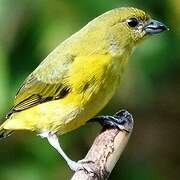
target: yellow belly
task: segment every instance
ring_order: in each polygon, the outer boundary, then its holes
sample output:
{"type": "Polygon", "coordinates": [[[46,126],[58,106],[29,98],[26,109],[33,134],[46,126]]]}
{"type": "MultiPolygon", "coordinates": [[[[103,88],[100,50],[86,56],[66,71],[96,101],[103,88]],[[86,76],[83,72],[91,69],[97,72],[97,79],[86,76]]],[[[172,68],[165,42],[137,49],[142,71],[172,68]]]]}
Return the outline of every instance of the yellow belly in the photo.
{"type": "MultiPolygon", "coordinates": [[[[76,68],[71,67],[70,77],[69,81],[72,87],[71,91],[68,95],[61,99],[48,102],[41,104],[23,111],[12,114],[8,120],[2,125],[4,129],[14,130],[18,130],[22,129],[34,131],[41,131],[48,130],[53,132],[57,132],[61,134],[68,132],[79,127],[85,123],[94,116],[106,105],[113,95],[119,83],[120,74],[116,68],[118,68],[118,64],[114,63],[111,57],[110,56],[107,58],[103,58],[103,61],[98,64],[97,62],[93,62],[91,58],[89,65],[93,65],[88,69],[90,70],[86,69],[79,71],[78,64],[74,64],[76,68]]],[[[83,68],[82,63],[79,67],[83,68]]],[[[100,59],[98,56],[98,60],[100,59]]]]}
{"type": "Polygon", "coordinates": [[[19,112],[13,114],[10,118],[4,125],[4,129],[18,130],[23,129],[35,131],[49,130],[53,132],[58,132],[62,134],[77,128],[84,124],[91,118],[97,114],[108,102],[111,98],[114,93],[115,89],[117,85],[117,81],[115,81],[109,86],[100,88],[100,90],[87,99],[87,93],[81,94],[73,94],[75,93],[70,94],[63,99],[53,101],[41,104],[35,107],[19,112]]]}

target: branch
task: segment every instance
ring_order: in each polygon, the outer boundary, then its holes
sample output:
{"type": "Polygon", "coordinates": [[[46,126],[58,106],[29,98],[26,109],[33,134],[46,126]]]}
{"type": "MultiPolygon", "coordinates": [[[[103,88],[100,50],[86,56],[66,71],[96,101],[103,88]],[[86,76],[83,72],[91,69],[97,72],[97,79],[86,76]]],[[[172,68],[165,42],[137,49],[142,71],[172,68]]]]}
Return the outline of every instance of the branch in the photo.
{"type": "Polygon", "coordinates": [[[71,180],[101,180],[108,179],[109,176],[119,158],[123,151],[127,143],[132,131],[133,125],[133,120],[131,115],[126,111],[123,111],[129,114],[128,119],[126,113],[126,123],[122,125],[125,129],[129,131],[129,132],[122,130],[118,128],[109,128],[104,126],[102,130],[98,136],[96,138],[92,146],[83,161],[85,160],[87,167],[93,171],[90,173],[85,170],[76,171],[71,180]]]}

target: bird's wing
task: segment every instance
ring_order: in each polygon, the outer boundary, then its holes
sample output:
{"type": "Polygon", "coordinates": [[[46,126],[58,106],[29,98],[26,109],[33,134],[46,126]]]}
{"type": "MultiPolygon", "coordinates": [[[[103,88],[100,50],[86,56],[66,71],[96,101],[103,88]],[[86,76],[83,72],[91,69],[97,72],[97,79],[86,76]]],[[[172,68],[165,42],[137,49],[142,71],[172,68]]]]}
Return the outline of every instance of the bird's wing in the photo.
{"type": "Polygon", "coordinates": [[[37,105],[41,103],[61,98],[68,94],[68,93],[70,89],[68,85],[68,83],[66,79],[66,75],[68,70],[69,63],[70,65],[74,58],[73,56],[67,56],[61,60],[59,60],[55,57],[53,55],[53,58],[50,56],[37,67],[37,69],[29,75],[20,88],[17,93],[15,99],[14,105],[10,112],[6,115],[8,116],[15,112],[24,110],[37,105]]]}

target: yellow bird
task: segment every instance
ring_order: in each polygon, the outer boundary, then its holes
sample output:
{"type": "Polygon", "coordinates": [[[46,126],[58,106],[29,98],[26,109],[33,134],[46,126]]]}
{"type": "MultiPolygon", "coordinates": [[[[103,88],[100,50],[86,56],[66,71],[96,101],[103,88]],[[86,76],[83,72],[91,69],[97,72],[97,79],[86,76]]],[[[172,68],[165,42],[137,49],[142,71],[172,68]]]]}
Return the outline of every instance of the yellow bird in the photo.
{"type": "MultiPolygon", "coordinates": [[[[14,105],[11,110],[7,115],[4,122],[0,127],[0,137],[7,137],[13,130],[27,130],[34,131],[43,137],[47,138],[49,142],[63,157],[67,162],[70,168],[75,171],[79,168],[83,168],[83,164],[71,160],[63,151],[60,146],[57,136],[73,130],[81,126],[97,114],[108,102],[112,97],[121,79],[129,58],[137,44],[138,44],[151,35],[165,31],[168,28],[162,23],[153,19],[143,11],[132,7],[124,7],[111,10],[101,15],[90,22],[78,32],[74,34],[63,42],[51,53],[45,59],[26,79],[16,94],[14,105]]],[[[104,117],[104,123],[108,123],[104,117]]],[[[113,124],[113,120],[108,124],[113,124]]]]}

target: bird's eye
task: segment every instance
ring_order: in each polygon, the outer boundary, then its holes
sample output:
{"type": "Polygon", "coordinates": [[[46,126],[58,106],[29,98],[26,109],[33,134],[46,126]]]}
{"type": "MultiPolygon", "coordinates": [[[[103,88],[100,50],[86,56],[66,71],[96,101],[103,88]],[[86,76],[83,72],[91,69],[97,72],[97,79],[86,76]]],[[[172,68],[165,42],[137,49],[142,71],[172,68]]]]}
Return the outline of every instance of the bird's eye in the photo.
{"type": "Polygon", "coordinates": [[[131,27],[136,27],[139,23],[137,19],[133,17],[134,18],[129,18],[127,21],[128,25],[131,27]]]}

